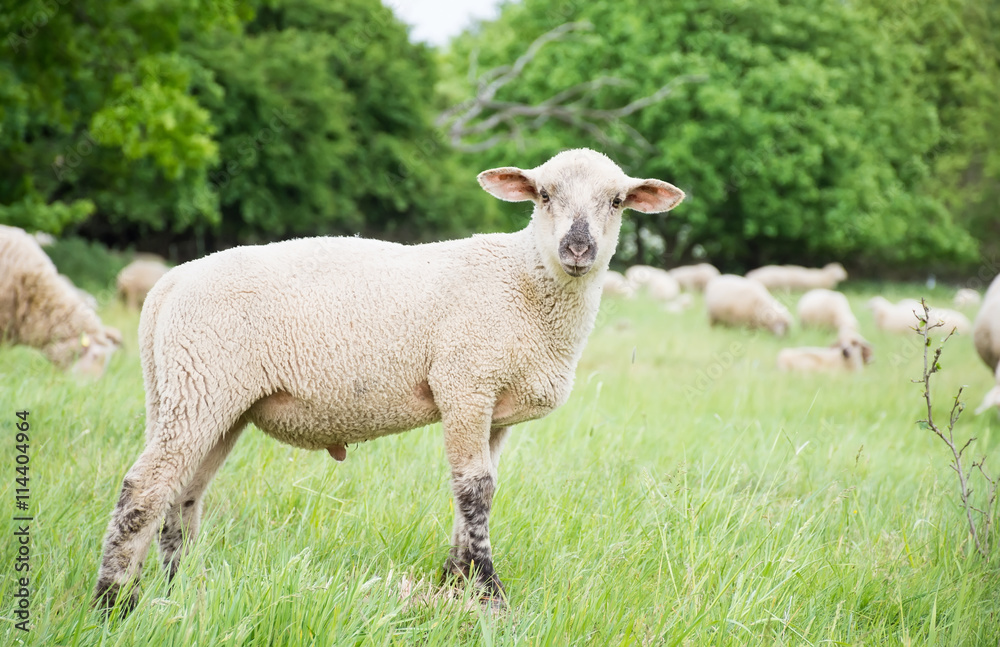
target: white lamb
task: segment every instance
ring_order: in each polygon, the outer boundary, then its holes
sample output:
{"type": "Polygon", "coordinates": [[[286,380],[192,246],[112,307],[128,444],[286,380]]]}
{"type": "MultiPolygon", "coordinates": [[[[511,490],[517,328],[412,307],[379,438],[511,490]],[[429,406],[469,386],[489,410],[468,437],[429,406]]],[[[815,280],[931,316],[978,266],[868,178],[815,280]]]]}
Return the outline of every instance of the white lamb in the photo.
{"type": "Polygon", "coordinates": [[[119,273],[116,280],[118,296],[123,300],[127,308],[134,310],[140,309],[150,291],[155,284],[169,269],[164,263],[158,260],[142,258],[133,261],[122,269],[119,273]]]}
{"type": "Polygon", "coordinates": [[[777,357],[777,364],[780,369],[786,371],[813,372],[835,372],[840,371],[859,372],[873,359],[871,345],[858,335],[846,333],[840,336],[837,341],[829,347],[806,347],[781,349],[777,357]]]}
{"type": "Polygon", "coordinates": [[[0,339],[37,348],[44,356],[61,369],[69,369],[76,373],[97,377],[103,374],[109,359],[121,343],[121,334],[116,329],[104,326],[94,310],[87,305],[68,280],[60,277],[54,265],[33,236],[18,228],[0,225],[0,339]]]}
{"type": "Polygon", "coordinates": [[[804,328],[809,327],[832,329],[837,331],[848,330],[859,330],[859,322],[853,313],[848,300],[844,294],[831,290],[821,288],[808,291],[800,298],[797,305],[797,311],[800,323],[804,328]]]}
{"type": "MultiPolygon", "coordinates": [[[[923,314],[923,309],[920,302],[912,299],[904,299],[895,304],[880,296],[876,296],[869,300],[868,307],[872,310],[877,327],[885,331],[895,333],[912,333],[918,325],[919,321],[917,313],[923,314]]],[[[954,310],[939,308],[929,308],[930,322],[942,324],[941,330],[946,334],[953,330],[960,334],[968,334],[972,328],[972,324],[965,315],[954,310]]]]}
{"type": "Polygon", "coordinates": [[[618,272],[612,270],[608,270],[605,276],[603,290],[603,294],[630,298],[634,296],[635,290],[632,284],[625,276],[618,272]]]}
{"type": "Polygon", "coordinates": [[[792,323],[791,315],[785,307],[773,297],[763,285],[756,281],[734,275],[726,274],[713,279],[706,285],[705,300],[711,324],[721,323],[732,326],[740,326],[752,328],[764,328],[779,336],[784,335],[792,323]]]}
{"type": "Polygon", "coordinates": [[[847,279],[846,269],[839,263],[830,263],[820,269],[811,268],[795,265],[771,265],[758,268],[747,273],[745,277],[757,280],[770,290],[800,291],[819,288],[832,289],[840,282],[847,279]]]}
{"type": "Polygon", "coordinates": [[[702,263],[694,265],[677,267],[669,270],[670,275],[674,277],[680,285],[683,290],[690,292],[704,292],[705,288],[710,280],[720,275],[719,270],[709,263],[702,263]]]}
{"type": "Polygon", "coordinates": [[[953,302],[956,307],[962,309],[971,309],[980,305],[982,298],[978,291],[968,288],[961,288],[956,293],[953,302]]]}
{"type": "MultiPolygon", "coordinates": [[[[521,232],[410,246],[356,238],[314,238],[230,249],[174,268],[151,290],[138,326],[146,395],[147,440],[145,450],[127,474],[107,532],[95,597],[100,606],[114,605],[123,587],[138,579],[141,565],[157,529],[165,567],[174,574],[185,543],[196,536],[203,492],[249,421],[278,440],[345,459],[346,445],[442,421],[456,510],[447,574],[473,579],[483,596],[502,605],[503,589],[493,567],[488,527],[501,447],[511,425],[545,416],[568,399],[577,365],[598,311],[605,272],[617,244],[623,209],[664,212],[681,202],[685,194],[667,182],[629,178],[606,156],[587,149],[563,152],[535,169],[497,168],[478,175],[483,188],[502,200],[535,202],[531,222],[521,232]]],[[[134,607],[137,593],[133,588],[122,608],[134,607]]]]}
{"type": "Polygon", "coordinates": [[[988,368],[994,372],[997,386],[988,392],[981,405],[977,408],[976,413],[981,413],[992,406],[1000,408],[1000,275],[991,282],[975,320],[973,334],[974,344],[979,355],[988,368]]]}

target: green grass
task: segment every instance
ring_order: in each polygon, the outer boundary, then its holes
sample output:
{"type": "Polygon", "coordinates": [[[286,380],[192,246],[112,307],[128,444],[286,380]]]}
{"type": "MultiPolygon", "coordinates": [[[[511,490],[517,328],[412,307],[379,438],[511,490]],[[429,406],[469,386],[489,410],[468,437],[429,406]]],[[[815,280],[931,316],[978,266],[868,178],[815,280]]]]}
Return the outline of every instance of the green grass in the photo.
{"type": "MultiPolygon", "coordinates": [[[[99,383],[79,383],[55,371],[33,349],[0,347],[0,420],[4,420],[3,478],[0,482],[0,569],[3,579],[0,643],[47,645],[828,645],[996,645],[1000,631],[1000,557],[985,563],[972,550],[944,445],[914,423],[924,415],[919,385],[921,346],[913,339],[877,333],[863,304],[872,290],[849,293],[877,359],[861,376],[786,375],[775,369],[775,354],[784,345],[826,345],[832,335],[795,329],[787,340],[708,326],[699,300],[689,312],[671,316],[649,301],[607,300],[578,371],[571,402],[547,418],[516,427],[504,454],[491,528],[496,565],[511,598],[511,611],[496,619],[445,600],[407,606],[394,588],[401,576],[435,580],[446,553],[453,512],[439,425],[350,448],[346,462],[282,445],[251,429],[244,435],[207,495],[201,536],[169,593],[156,557],[148,558],[139,610],[123,621],[107,623],[88,608],[104,532],[122,477],[143,447],[143,395],[135,335],[137,317],[110,305],[102,316],[126,332],[127,345],[99,383]],[[32,629],[27,635],[13,628],[14,411],[31,411],[32,629]]],[[[958,424],[960,437],[976,436],[975,454],[988,453],[1000,469],[1000,422],[994,414],[971,415],[993,380],[966,335],[948,342],[934,394],[941,419],[957,386],[967,383],[970,408],[958,424]]],[[[927,290],[895,285],[890,296],[923,295],[927,290]]]]}

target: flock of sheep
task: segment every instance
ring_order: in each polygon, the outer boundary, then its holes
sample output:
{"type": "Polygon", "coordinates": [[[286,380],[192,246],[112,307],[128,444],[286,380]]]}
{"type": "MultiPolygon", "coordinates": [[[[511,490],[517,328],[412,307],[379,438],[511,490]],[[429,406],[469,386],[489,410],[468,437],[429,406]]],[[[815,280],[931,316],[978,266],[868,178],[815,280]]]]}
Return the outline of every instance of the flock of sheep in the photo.
{"type": "MultiPolygon", "coordinates": [[[[861,335],[859,324],[845,295],[832,289],[848,277],[841,263],[831,263],[822,268],[771,265],[752,270],[744,276],[722,275],[712,264],[702,263],[667,270],[641,265],[631,267],[623,274],[609,270],[605,278],[604,293],[630,299],[641,290],[646,290],[649,296],[666,304],[668,310],[675,311],[688,307],[693,303],[691,292],[703,292],[710,324],[768,330],[776,336],[783,336],[794,322],[791,313],[771,292],[783,295],[804,291],[797,304],[797,313],[801,326],[832,331],[837,336],[829,347],[784,348],[777,354],[777,367],[787,371],[861,371],[873,358],[872,345],[861,335]]],[[[981,412],[992,406],[1000,407],[1000,276],[990,285],[984,300],[977,291],[967,288],[959,289],[954,298],[955,309],[929,308],[930,324],[940,324],[944,331],[966,334],[973,332],[977,352],[997,379],[997,386],[989,392],[977,412],[981,412]],[[974,324],[959,310],[976,308],[982,303],[974,324]]],[[[920,301],[905,298],[894,304],[879,295],[867,303],[878,329],[893,333],[913,334],[923,310],[920,301]]]]}
{"type": "MultiPolygon", "coordinates": [[[[787,370],[860,370],[872,355],[845,296],[832,290],[847,274],[838,263],[817,270],[793,266],[759,268],[745,277],[722,275],[709,264],[665,270],[639,265],[623,275],[608,270],[626,208],[652,214],[671,210],[684,199],[684,192],[661,180],[631,178],[603,154],[583,149],[563,152],[533,170],[507,167],[485,171],[477,178],[484,189],[501,200],[533,202],[532,220],[523,231],[411,246],[357,238],[311,238],[226,250],[169,270],[155,260],[141,259],[119,274],[118,293],[129,308],[144,304],[138,330],[146,396],[146,447],[125,478],[108,527],[94,600],[107,609],[122,601],[126,612],[136,604],[141,566],[157,534],[164,566],[172,577],[188,543],[197,536],[203,493],[248,423],[283,442],[346,459],[348,445],[442,421],[456,515],[445,575],[471,580],[486,600],[503,607],[505,591],[493,567],[488,525],[501,449],[512,425],[544,416],[568,400],[577,365],[595,321],[603,291],[628,297],[641,289],[675,309],[688,308],[702,291],[711,323],[760,328],[782,336],[792,324],[792,316],[770,291],[807,291],[797,304],[801,325],[827,327],[838,336],[830,348],[783,349],[777,364],[787,370]]],[[[121,333],[103,325],[88,300],[60,276],[33,236],[12,227],[0,227],[0,334],[6,341],[34,346],[59,367],[99,375],[121,340],[121,333]]],[[[976,322],[976,345],[992,371],[1000,360],[1000,283],[993,281],[976,322]]],[[[871,304],[880,328],[906,330],[917,322],[910,303],[891,304],[875,298],[871,304]]],[[[970,322],[957,311],[936,310],[931,314],[966,332],[970,322]]],[[[988,401],[1000,406],[1000,380],[988,401]]]]}

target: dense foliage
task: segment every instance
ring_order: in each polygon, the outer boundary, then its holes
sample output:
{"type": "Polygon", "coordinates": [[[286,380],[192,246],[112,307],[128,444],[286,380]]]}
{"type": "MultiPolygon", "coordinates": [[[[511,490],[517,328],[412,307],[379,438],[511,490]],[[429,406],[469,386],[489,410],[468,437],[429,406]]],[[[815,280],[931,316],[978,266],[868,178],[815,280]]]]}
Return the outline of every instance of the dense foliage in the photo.
{"type": "MultiPolygon", "coordinates": [[[[670,217],[634,215],[628,221],[620,260],[672,264],[704,257],[732,271],[767,262],[821,263],[834,258],[871,271],[919,265],[964,267],[1000,253],[1000,149],[1000,0],[889,1],[679,0],[668,5],[630,0],[527,0],[506,5],[499,19],[468,31],[440,53],[410,41],[406,28],[379,0],[152,0],[148,2],[36,0],[0,14],[0,222],[53,232],[69,231],[120,248],[139,246],[178,258],[233,244],[317,233],[361,234],[405,240],[422,240],[524,224],[525,205],[502,207],[477,188],[475,172],[497,165],[532,166],[565,147],[586,146],[606,150],[632,174],[665,178],[687,190],[690,199],[670,217]],[[670,96],[597,131],[538,118],[520,136],[473,154],[459,154],[433,124],[437,113],[471,96],[478,73],[515,61],[535,38],[572,20],[591,24],[548,44],[496,97],[497,101],[535,106],[569,88],[607,76],[617,80],[574,98],[608,110],[648,95],[680,75],[705,75],[705,81],[678,86],[670,96]]],[[[496,136],[500,123],[479,133],[479,142],[496,136]]]]}
{"type": "MultiPolygon", "coordinates": [[[[886,34],[877,9],[857,3],[708,0],[684,0],[667,5],[630,0],[567,4],[564,0],[529,0],[507,6],[499,19],[455,40],[448,63],[457,80],[472,59],[482,71],[514,60],[534,38],[567,21],[588,21],[594,30],[546,45],[525,69],[519,82],[503,88],[501,100],[534,103],[603,74],[618,77],[623,83],[602,87],[595,100],[609,108],[652,93],[675,76],[696,73],[708,75],[704,83],[684,85],[663,101],[624,120],[652,144],[635,155],[619,150],[616,155],[634,175],[663,177],[687,190],[690,200],[671,217],[635,217],[634,221],[668,241],[662,257],[643,260],[671,263],[702,253],[727,268],[742,269],[764,262],[795,261],[814,263],[835,259],[884,263],[969,262],[976,256],[976,243],[950,213],[953,180],[938,177],[942,146],[968,136],[980,150],[990,145],[984,131],[997,121],[980,120],[966,133],[946,132],[942,121],[962,122],[961,110],[930,94],[928,86],[945,93],[945,83],[959,83],[967,92],[963,96],[984,115],[997,107],[987,90],[973,85],[996,81],[996,56],[981,77],[957,81],[942,70],[935,81],[927,73],[936,66],[951,32],[939,34],[928,19],[907,15],[895,34],[886,34]],[[899,37],[899,30],[925,28],[936,47],[899,37]]],[[[535,135],[495,147],[486,154],[492,162],[520,158],[530,165],[571,144],[597,146],[595,137],[554,120],[535,135]]],[[[634,139],[626,129],[610,125],[604,135],[627,145],[634,139]]],[[[960,147],[952,149],[961,163],[969,153],[960,147]]],[[[965,23],[957,19],[948,29],[961,31],[965,23]]],[[[461,96],[454,82],[445,91],[461,96]]],[[[966,71],[979,62],[961,63],[966,71]]]]}
{"type": "Polygon", "coordinates": [[[460,168],[431,130],[435,70],[428,48],[408,42],[406,28],[377,0],[282,0],[244,4],[170,0],[140,3],[103,1],[72,4],[28,5],[0,17],[2,32],[11,34],[0,53],[0,222],[55,232],[90,218],[77,230],[123,247],[162,231],[156,242],[197,238],[202,245],[188,253],[203,253],[206,233],[215,246],[308,233],[366,233],[415,239],[483,226],[493,206],[477,187],[473,172],[460,168]]]}

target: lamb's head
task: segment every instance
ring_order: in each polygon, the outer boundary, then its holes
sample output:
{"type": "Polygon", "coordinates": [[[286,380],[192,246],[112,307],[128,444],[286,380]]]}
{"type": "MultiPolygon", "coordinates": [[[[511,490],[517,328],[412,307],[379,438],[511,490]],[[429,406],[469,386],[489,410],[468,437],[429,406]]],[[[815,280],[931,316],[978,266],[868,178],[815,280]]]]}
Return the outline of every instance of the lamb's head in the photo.
{"type": "Polygon", "coordinates": [[[532,216],[534,236],[544,261],[550,270],[573,277],[581,277],[595,267],[606,268],[617,246],[622,210],[629,208],[646,213],[656,213],[671,210],[685,197],[681,190],[661,180],[631,178],[603,154],[587,149],[575,149],[560,153],[538,167],[528,170],[512,167],[505,167],[484,171],[477,177],[483,188],[494,196],[507,201],[532,201],[536,204],[532,216]]]}
{"type": "Polygon", "coordinates": [[[81,334],[79,338],[65,343],[64,353],[71,357],[69,366],[70,372],[76,375],[94,378],[98,378],[102,376],[112,356],[122,344],[122,335],[117,329],[105,326],[96,335],[81,334]]]}
{"type": "Polygon", "coordinates": [[[843,265],[838,262],[832,262],[824,266],[823,270],[830,279],[838,283],[847,279],[847,273],[843,265]]]}

